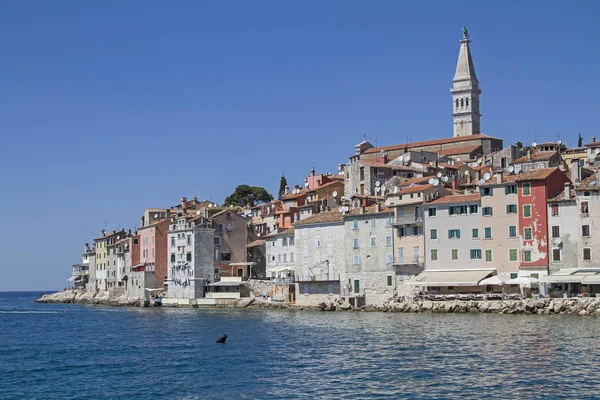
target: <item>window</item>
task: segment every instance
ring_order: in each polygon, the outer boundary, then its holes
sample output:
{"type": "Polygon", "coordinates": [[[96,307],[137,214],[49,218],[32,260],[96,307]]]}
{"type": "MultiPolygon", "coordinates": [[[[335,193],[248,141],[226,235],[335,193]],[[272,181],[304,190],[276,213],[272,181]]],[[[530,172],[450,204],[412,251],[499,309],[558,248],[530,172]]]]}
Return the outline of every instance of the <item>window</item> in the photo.
{"type": "Polygon", "coordinates": [[[553,238],[557,238],[560,237],[560,227],[558,226],[552,226],[551,230],[552,232],[552,236],[553,238]]]}
{"type": "Polygon", "coordinates": [[[531,250],[526,250],[523,252],[524,256],[524,262],[531,262],[531,250]]]}
{"type": "Polygon", "coordinates": [[[506,195],[511,194],[516,194],[517,192],[517,186],[515,185],[509,185],[505,187],[505,193],[506,195]]]}
{"type": "Polygon", "coordinates": [[[468,207],[466,205],[463,205],[459,206],[459,211],[460,215],[466,215],[468,210],[468,207]]]}
{"type": "Polygon", "coordinates": [[[584,194],[582,195],[587,197],[591,196],[591,192],[589,191],[585,191],[582,193],[584,194]]]}
{"type": "Polygon", "coordinates": [[[428,209],[428,216],[431,217],[436,217],[437,209],[434,207],[428,209]]]}
{"type": "Polygon", "coordinates": [[[186,260],[187,262],[191,262],[192,260],[192,256],[191,252],[187,252],[186,256],[186,260]]]}
{"type": "Polygon", "coordinates": [[[321,244],[320,242],[320,238],[319,237],[315,237],[315,242],[314,240],[315,246],[315,247],[319,248],[321,244]]]}
{"type": "Polygon", "coordinates": [[[531,184],[529,183],[523,183],[522,188],[523,197],[524,196],[530,196],[531,194],[531,184]]]}
{"type": "Polygon", "coordinates": [[[514,262],[518,261],[518,253],[517,249],[509,249],[509,261],[514,262]]]}
{"type": "Polygon", "coordinates": [[[591,248],[583,248],[583,260],[586,261],[591,261],[591,248]]]}
{"type": "Polygon", "coordinates": [[[492,188],[490,187],[483,187],[485,188],[481,188],[481,197],[488,196],[492,196],[492,188]]]}
{"type": "Polygon", "coordinates": [[[471,249],[470,252],[470,259],[481,259],[481,249],[471,249]]]}
{"type": "Polygon", "coordinates": [[[551,204],[551,215],[554,216],[558,216],[559,214],[559,204],[555,203],[551,204]]]}
{"type": "Polygon", "coordinates": [[[553,248],[552,251],[552,257],[553,261],[560,261],[561,259],[561,253],[559,248],[553,248]]]}
{"type": "Polygon", "coordinates": [[[517,236],[517,227],[513,225],[511,226],[509,226],[509,230],[508,234],[509,238],[516,238],[517,236]]]}
{"type": "Polygon", "coordinates": [[[292,246],[294,245],[294,237],[290,237],[288,240],[289,245],[292,246]]]}
{"type": "Polygon", "coordinates": [[[374,228],[376,227],[376,219],[374,218],[372,219],[371,220],[371,227],[374,228]]]}
{"type": "Polygon", "coordinates": [[[484,239],[492,239],[492,228],[490,227],[485,227],[484,230],[484,239]]]}
{"type": "Polygon", "coordinates": [[[412,234],[413,236],[417,236],[421,235],[421,227],[419,226],[416,226],[412,227],[412,234]]]}
{"type": "Polygon", "coordinates": [[[377,239],[375,236],[371,236],[370,239],[370,243],[371,247],[376,247],[377,243],[377,239]]]}
{"type": "Polygon", "coordinates": [[[472,228],[472,239],[479,239],[479,229],[477,228],[472,228]]]}
{"type": "Polygon", "coordinates": [[[448,237],[449,239],[456,238],[460,238],[460,230],[458,229],[451,229],[453,230],[448,230],[448,237]]]}
{"type": "Polygon", "coordinates": [[[589,225],[582,225],[582,236],[585,237],[590,237],[590,232],[589,225]]]}
{"type": "Polygon", "coordinates": [[[588,214],[589,212],[588,201],[581,201],[580,205],[581,213],[582,214],[588,214]]]}
{"type": "Polygon", "coordinates": [[[483,206],[482,211],[483,216],[491,216],[493,215],[493,211],[492,207],[484,207],[483,206]]]}
{"type": "Polygon", "coordinates": [[[392,216],[387,216],[386,221],[386,226],[388,227],[392,225],[392,220],[393,220],[392,216]]]}
{"type": "Polygon", "coordinates": [[[358,220],[354,220],[353,223],[353,228],[354,230],[358,230],[359,228],[359,222],[358,220]]]}
{"type": "Polygon", "coordinates": [[[479,206],[477,205],[471,205],[470,204],[469,209],[470,214],[477,214],[478,212],[478,210],[479,206]]]}
{"type": "Polygon", "coordinates": [[[287,262],[287,253],[284,253],[283,256],[283,262],[287,262]]]}
{"type": "Polygon", "coordinates": [[[438,238],[437,233],[437,229],[430,229],[430,239],[435,240],[438,238]]]}
{"type": "Polygon", "coordinates": [[[176,258],[175,253],[171,253],[171,262],[174,263],[176,262],[176,258]]]}
{"type": "Polygon", "coordinates": [[[516,214],[517,212],[517,205],[515,204],[510,204],[506,206],[506,210],[507,214],[516,214]]]}
{"type": "Polygon", "coordinates": [[[214,240],[214,244],[216,245],[220,245],[221,243],[221,238],[219,237],[215,237],[214,240]]]}
{"type": "Polygon", "coordinates": [[[353,248],[355,249],[359,248],[359,238],[353,238],[353,248]]]}
{"type": "Polygon", "coordinates": [[[175,236],[171,237],[171,247],[175,247],[176,243],[175,245],[176,241],[175,243],[175,237],[173,237],[175,236]]]}
{"type": "Polygon", "coordinates": [[[488,262],[492,262],[492,250],[490,249],[486,249],[485,252],[485,261],[488,262]]]}
{"type": "Polygon", "coordinates": [[[458,249],[452,249],[451,252],[451,259],[454,260],[458,260],[458,249]]]}
{"type": "Polygon", "coordinates": [[[431,249],[430,252],[430,257],[432,261],[434,261],[438,260],[438,250],[436,249],[431,249]]]}
{"type": "Polygon", "coordinates": [[[354,255],[353,258],[353,265],[359,265],[359,257],[358,255],[354,255]]]}
{"type": "Polygon", "coordinates": [[[524,230],[524,239],[527,240],[532,240],[532,228],[530,227],[525,227],[524,230]]]}
{"type": "Polygon", "coordinates": [[[397,237],[402,238],[400,237],[407,236],[405,232],[405,228],[403,227],[399,227],[397,231],[397,237]]]}
{"type": "Polygon", "coordinates": [[[510,273],[510,279],[514,279],[518,277],[518,273],[510,273]]]}
{"type": "Polygon", "coordinates": [[[393,254],[391,253],[386,253],[386,264],[391,264],[393,261],[393,254]]]}
{"type": "Polygon", "coordinates": [[[393,281],[392,276],[387,276],[387,284],[388,286],[392,286],[393,281]]]}
{"type": "Polygon", "coordinates": [[[392,236],[390,235],[386,235],[386,246],[392,246],[392,236]]]}
{"type": "Polygon", "coordinates": [[[523,206],[523,217],[527,218],[531,217],[531,205],[527,204],[523,206]]]}
{"type": "Polygon", "coordinates": [[[287,246],[288,244],[287,238],[283,237],[285,238],[282,238],[282,246],[287,246]]]}
{"type": "Polygon", "coordinates": [[[294,262],[294,254],[292,251],[290,254],[290,262],[294,262]]]}
{"type": "Polygon", "coordinates": [[[449,216],[458,215],[459,211],[459,210],[458,206],[450,206],[449,209],[449,216]]]}

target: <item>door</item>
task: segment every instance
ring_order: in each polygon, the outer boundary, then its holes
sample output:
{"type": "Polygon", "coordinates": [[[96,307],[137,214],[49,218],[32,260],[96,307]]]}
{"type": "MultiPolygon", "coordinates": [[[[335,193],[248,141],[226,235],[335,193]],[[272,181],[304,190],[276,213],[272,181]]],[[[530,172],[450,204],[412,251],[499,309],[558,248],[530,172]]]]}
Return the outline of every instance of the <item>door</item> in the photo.
{"type": "Polygon", "coordinates": [[[419,246],[413,246],[413,259],[415,263],[418,263],[419,257],[419,246]]]}
{"type": "Polygon", "coordinates": [[[403,247],[399,248],[398,249],[398,263],[402,264],[404,262],[403,249],[404,251],[403,247]]]}
{"type": "Polygon", "coordinates": [[[354,280],[354,291],[355,293],[359,293],[360,291],[360,285],[359,280],[354,280]]]}

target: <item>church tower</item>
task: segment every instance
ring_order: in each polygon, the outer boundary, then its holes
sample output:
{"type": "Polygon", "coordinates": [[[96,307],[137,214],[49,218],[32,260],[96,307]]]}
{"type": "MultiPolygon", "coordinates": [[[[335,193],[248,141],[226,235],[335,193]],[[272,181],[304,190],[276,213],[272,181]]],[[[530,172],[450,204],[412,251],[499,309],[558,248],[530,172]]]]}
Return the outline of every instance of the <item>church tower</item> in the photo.
{"type": "Polygon", "coordinates": [[[460,42],[460,48],[456,70],[451,91],[453,98],[453,137],[468,136],[480,133],[479,94],[481,94],[475,72],[469,46],[470,40],[467,29],[463,26],[463,36],[460,42]]]}

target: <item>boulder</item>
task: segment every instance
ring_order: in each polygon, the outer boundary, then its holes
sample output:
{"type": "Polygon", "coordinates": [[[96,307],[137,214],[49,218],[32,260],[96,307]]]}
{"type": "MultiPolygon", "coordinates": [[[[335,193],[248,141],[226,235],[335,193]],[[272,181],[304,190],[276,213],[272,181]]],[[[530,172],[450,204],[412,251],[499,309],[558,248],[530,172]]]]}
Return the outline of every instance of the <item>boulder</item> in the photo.
{"type": "Polygon", "coordinates": [[[487,309],[487,312],[493,313],[497,313],[501,311],[504,308],[502,302],[498,301],[493,301],[492,303],[491,301],[487,309]]]}
{"type": "Polygon", "coordinates": [[[245,308],[254,303],[254,298],[248,297],[247,298],[243,298],[239,300],[236,304],[236,307],[239,308],[245,308]]]}
{"type": "Polygon", "coordinates": [[[580,310],[582,311],[579,311],[578,315],[583,316],[587,316],[588,314],[589,313],[585,310],[580,310]]]}
{"type": "Polygon", "coordinates": [[[352,309],[352,305],[351,304],[347,302],[344,302],[340,304],[339,307],[340,310],[348,310],[352,309]]]}
{"type": "Polygon", "coordinates": [[[587,305],[586,311],[590,314],[594,313],[596,310],[596,304],[594,303],[587,305]]]}
{"type": "Polygon", "coordinates": [[[433,302],[428,300],[423,302],[422,307],[424,311],[431,311],[433,308],[433,302]]]}
{"type": "Polygon", "coordinates": [[[546,304],[545,303],[543,300],[539,300],[535,302],[535,306],[537,309],[541,309],[545,307],[546,304]]]}

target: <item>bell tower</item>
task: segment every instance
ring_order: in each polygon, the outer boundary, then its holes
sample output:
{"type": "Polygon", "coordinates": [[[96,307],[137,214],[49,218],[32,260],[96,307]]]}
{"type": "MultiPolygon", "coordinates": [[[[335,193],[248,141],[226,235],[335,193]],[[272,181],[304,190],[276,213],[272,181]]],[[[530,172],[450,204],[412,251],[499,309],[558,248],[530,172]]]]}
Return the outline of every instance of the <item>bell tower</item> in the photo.
{"type": "Polygon", "coordinates": [[[453,109],[453,136],[456,137],[473,135],[480,133],[479,95],[481,94],[472,59],[469,44],[471,42],[466,27],[463,27],[463,36],[460,42],[460,47],[456,70],[451,91],[453,97],[452,101],[453,109]]]}

